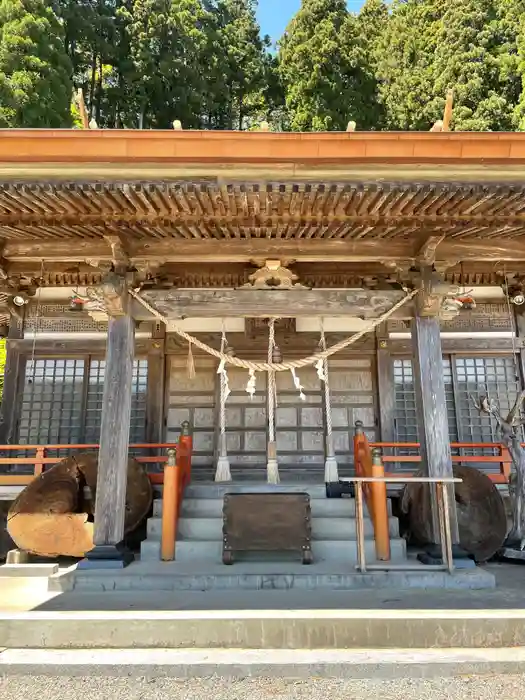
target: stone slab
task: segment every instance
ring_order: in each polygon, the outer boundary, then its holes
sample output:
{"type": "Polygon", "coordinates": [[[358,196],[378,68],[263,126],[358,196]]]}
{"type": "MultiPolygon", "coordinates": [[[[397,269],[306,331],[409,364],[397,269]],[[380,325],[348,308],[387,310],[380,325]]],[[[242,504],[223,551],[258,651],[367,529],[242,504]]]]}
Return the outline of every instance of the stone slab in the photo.
{"type": "Polygon", "coordinates": [[[448,649],[491,648],[498,649],[525,646],[525,610],[282,610],[199,611],[89,611],[6,613],[0,615],[0,647],[15,649],[248,649],[328,649],[337,650],[374,649],[448,649]]]}
{"type": "MultiPolygon", "coordinates": [[[[351,498],[332,499],[322,498],[311,498],[311,503],[312,517],[349,518],[355,518],[355,500],[351,498]]],[[[186,517],[222,517],[223,502],[223,498],[197,498],[199,499],[184,497],[181,516],[186,517]]],[[[153,517],[161,517],[162,513],[162,499],[155,499],[153,505],[153,517]]],[[[389,515],[392,516],[392,503],[390,499],[387,502],[389,515]]]]}
{"type": "Polygon", "coordinates": [[[25,564],[5,564],[0,567],[0,578],[7,578],[44,577],[48,577],[56,574],[59,570],[58,564],[47,564],[27,563],[25,564]]]}
{"type": "MultiPolygon", "coordinates": [[[[176,547],[176,559],[181,562],[202,561],[208,560],[210,566],[222,563],[222,542],[218,540],[179,540],[176,547]]],[[[354,564],[357,560],[357,550],[356,541],[324,540],[317,540],[312,543],[313,561],[331,561],[336,565],[340,562],[347,564],[354,564]]],[[[156,562],[160,561],[160,539],[147,539],[141,543],[141,559],[156,562]]],[[[404,539],[392,539],[390,543],[392,558],[396,560],[402,560],[406,555],[406,543],[404,539]]],[[[367,562],[371,563],[375,558],[375,542],[371,539],[366,539],[364,548],[367,562]]],[[[257,560],[265,562],[270,566],[275,562],[275,555],[268,553],[257,553],[255,556],[257,560]]],[[[294,555],[291,553],[287,555],[290,563],[294,564],[294,555]]]]}
{"type": "MultiPolygon", "coordinates": [[[[192,516],[188,517],[184,515],[179,518],[177,529],[179,539],[212,540],[222,540],[223,534],[223,517],[202,517],[192,516]]],[[[355,518],[312,517],[311,521],[312,535],[313,540],[326,540],[330,539],[343,541],[356,539],[356,522],[355,518]]],[[[147,522],[147,532],[148,540],[160,540],[162,529],[162,518],[149,518],[147,522]]],[[[397,518],[391,517],[389,521],[389,532],[392,537],[399,537],[399,522],[397,518]]],[[[373,522],[367,517],[364,521],[365,537],[373,538],[373,522]]]]}
{"type": "Polygon", "coordinates": [[[413,649],[383,650],[371,649],[335,650],[318,649],[314,650],[187,649],[71,650],[36,650],[14,649],[0,653],[0,674],[35,676],[56,676],[79,677],[99,676],[160,678],[165,677],[184,678],[217,676],[232,678],[261,677],[303,679],[316,678],[367,679],[429,678],[486,674],[519,674],[525,672],[525,648],[475,649],[413,649]]]}
{"type": "Polygon", "coordinates": [[[226,573],[215,568],[191,566],[176,573],[163,573],[155,570],[138,574],[123,572],[102,574],[102,572],[83,572],[63,577],[51,577],[48,586],[50,593],[73,590],[94,592],[115,591],[261,591],[269,590],[330,591],[387,590],[391,591],[427,589],[442,590],[489,590],[495,588],[494,576],[479,569],[466,572],[456,572],[451,575],[445,572],[424,570],[407,572],[378,572],[362,574],[348,569],[343,573],[319,570],[300,571],[276,565],[270,572],[264,565],[254,570],[246,563],[226,573]]]}

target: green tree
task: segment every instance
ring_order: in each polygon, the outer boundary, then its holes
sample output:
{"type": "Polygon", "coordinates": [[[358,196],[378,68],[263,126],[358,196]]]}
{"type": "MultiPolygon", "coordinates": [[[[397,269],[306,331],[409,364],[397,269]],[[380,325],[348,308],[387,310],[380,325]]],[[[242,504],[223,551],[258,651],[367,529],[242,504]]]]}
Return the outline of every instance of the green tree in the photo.
{"type": "Polygon", "coordinates": [[[455,101],[452,128],[463,131],[512,130],[515,105],[519,95],[516,74],[516,39],[509,32],[510,26],[505,30],[497,4],[494,0],[456,0],[447,6],[438,35],[433,69],[434,73],[434,99],[431,103],[437,113],[442,112],[444,97],[448,88],[455,88],[455,101]]]}
{"type": "Polygon", "coordinates": [[[200,0],[135,0],[120,11],[128,31],[131,60],[130,87],[130,100],[136,112],[135,126],[143,128],[169,128],[174,119],[180,119],[185,127],[200,127],[207,85],[205,59],[208,42],[206,32],[209,21],[206,10],[200,0]]]}
{"type": "Polygon", "coordinates": [[[356,17],[348,13],[345,0],[303,0],[301,8],[289,24],[279,46],[279,70],[284,86],[292,130],[335,130],[344,129],[350,117],[361,123],[359,111],[361,86],[363,79],[363,45],[359,38],[359,26],[356,17]]]}
{"type": "Polygon", "coordinates": [[[379,92],[386,111],[386,128],[404,130],[413,129],[422,130],[429,129],[431,124],[442,115],[432,102],[434,95],[434,55],[437,49],[439,33],[446,3],[441,0],[395,0],[391,10],[391,15],[378,46],[378,67],[377,72],[380,83],[379,92]]]}
{"type": "Polygon", "coordinates": [[[51,6],[43,0],[0,0],[0,127],[65,127],[71,125],[72,67],[65,50],[63,28],[51,6]]]}
{"type": "Polygon", "coordinates": [[[100,126],[114,127],[121,125],[121,113],[126,106],[124,77],[129,63],[129,45],[120,13],[121,7],[129,4],[129,0],[54,0],[55,12],[63,20],[66,50],[73,66],[73,80],[76,87],[82,87],[89,116],[95,119],[100,126]]]}
{"type": "Polygon", "coordinates": [[[515,105],[513,123],[515,128],[525,132],[525,0],[498,0],[497,5],[501,31],[507,40],[500,50],[500,70],[501,78],[509,84],[513,92],[511,100],[515,105]]]}
{"type": "Polygon", "coordinates": [[[378,72],[378,63],[382,38],[386,30],[388,21],[388,9],[384,0],[366,0],[358,15],[357,22],[347,20],[346,24],[351,26],[350,39],[347,55],[356,57],[356,67],[360,73],[358,88],[357,110],[358,116],[358,128],[369,130],[379,130],[384,127],[386,119],[385,110],[380,98],[378,72]]]}
{"type": "Polygon", "coordinates": [[[214,45],[215,51],[210,64],[216,68],[210,77],[210,94],[214,96],[215,110],[215,119],[213,125],[220,128],[241,129],[248,128],[253,120],[268,111],[266,102],[272,64],[268,51],[270,42],[268,37],[262,38],[256,18],[256,0],[219,0],[210,7],[211,15],[210,33],[215,41],[214,45]]]}

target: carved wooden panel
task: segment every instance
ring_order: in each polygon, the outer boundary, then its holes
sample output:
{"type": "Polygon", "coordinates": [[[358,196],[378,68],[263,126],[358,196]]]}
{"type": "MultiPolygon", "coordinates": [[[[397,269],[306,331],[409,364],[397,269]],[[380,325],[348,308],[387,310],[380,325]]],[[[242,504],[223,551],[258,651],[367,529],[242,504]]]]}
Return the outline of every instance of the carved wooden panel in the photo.
{"type": "MultiPolygon", "coordinates": [[[[509,311],[507,305],[503,303],[494,303],[490,304],[477,304],[476,308],[471,311],[461,311],[457,317],[451,321],[442,321],[440,325],[442,331],[451,332],[461,332],[470,331],[474,332],[491,331],[513,331],[515,326],[512,313],[509,317],[509,311]]],[[[409,322],[397,319],[388,321],[388,330],[391,332],[406,332],[410,327],[409,322]]]]}

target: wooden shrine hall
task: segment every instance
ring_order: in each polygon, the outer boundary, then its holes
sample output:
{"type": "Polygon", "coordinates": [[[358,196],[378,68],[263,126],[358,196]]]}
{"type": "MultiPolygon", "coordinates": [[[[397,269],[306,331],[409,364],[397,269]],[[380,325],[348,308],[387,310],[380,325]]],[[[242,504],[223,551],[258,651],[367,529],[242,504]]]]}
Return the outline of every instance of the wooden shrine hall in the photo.
{"type": "MultiPolygon", "coordinates": [[[[344,556],[346,542],[333,545],[330,517],[347,517],[333,495],[356,494],[354,540],[372,542],[369,559],[385,563],[405,552],[386,500],[418,474],[431,498],[427,516],[431,542],[447,543],[449,556],[469,516],[454,501],[455,468],[475,467],[496,491],[507,483],[511,461],[490,418],[479,414],[470,397],[486,393],[507,412],[524,386],[525,232],[525,133],[309,133],[64,130],[0,130],[0,261],[2,326],[8,350],[0,419],[0,491],[12,501],[33,485],[41,504],[54,467],[60,461],[75,489],[66,499],[72,519],[84,513],[79,493],[88,485],[95,499],[91,514],[80,520],[91,525],[92,546],[85,545],[86,566],[126,563],[131,557],[121,545],[128,531],[149,517],[140,559],[172,559],[199,550],[201,559],[228,561],[260,520],[282,520],[281,536],[311,517],[313,526],[295,538],[304,560],[344,556]],[[208,487],[222,502],[191,523],[194,504],[208,487]],[[277,495],[311,496],[291,499],[288,520],[277,495]],[[98,456],[87,466],[73,455],[91,451],[98,456]],[[148,478],[131,475],[130,456],[148,478]],[[129,500],[140,491],[140,507],[129,500]],[[226,553],[223,540],[234,542],[226,553]]],[[[8,530],[22,550],[23,546],[23,499],[10,514],[8,530]]],[[[361,546],[357,566],[367,569],[361,546]]]]}

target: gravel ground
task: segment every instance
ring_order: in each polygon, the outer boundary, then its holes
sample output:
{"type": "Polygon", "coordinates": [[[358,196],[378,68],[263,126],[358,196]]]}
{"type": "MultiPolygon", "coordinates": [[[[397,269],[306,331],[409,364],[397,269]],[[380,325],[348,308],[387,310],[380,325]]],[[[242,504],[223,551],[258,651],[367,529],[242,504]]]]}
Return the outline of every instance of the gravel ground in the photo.
{"type": "Polygon", "coordinates": [[[143,679],[95,677],[85,678],[13,677],[0,679],[0,697],[4,700],[77,700],[84,698],[91,700],[265,700],[375,700],[482,700],[522,700],[525,676],[464,677],[429,680],[409,680],[386,682],[364,681],[345,681],[313,679],[306,681],[263,679],[234,681],[218,678],[178,681],[174,679],[143,679]]]}

